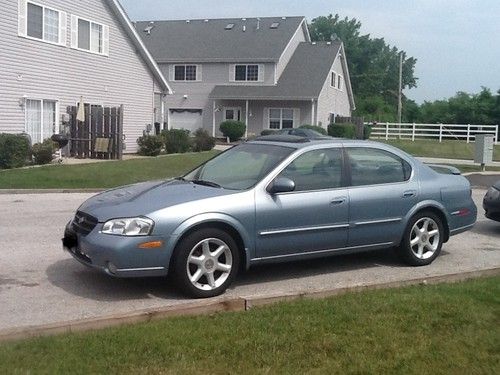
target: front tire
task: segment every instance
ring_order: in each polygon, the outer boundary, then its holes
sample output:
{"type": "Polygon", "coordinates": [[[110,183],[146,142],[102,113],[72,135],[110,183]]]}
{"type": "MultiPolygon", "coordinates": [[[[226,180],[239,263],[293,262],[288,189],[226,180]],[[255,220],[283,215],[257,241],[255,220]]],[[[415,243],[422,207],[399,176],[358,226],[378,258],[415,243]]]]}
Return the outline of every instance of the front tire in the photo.
{"type": "Polygon", "coordinates": [[[402,241],[399,248],[399,252],[403,260],[408,264],[414,266],[420,266],[427,265],[433,262],[437,257],[441,251],[444,235],[444,229],[443,224],[440,218],[432,212],[421,212],[412,217],[407,227],[402,241]]]}
{"type": "Polygon", "coordinates": [[[173,266],[173,273],[174,279],[178,287],[186,294],[191,297],[198,298],[204,298],[216,296],[222,294],[229,286],[236,276],[239,266],[240,260],[238,248],[232,237],[224,231],[214,228],[209,228],[196,231],[190,234],[179,243],[174,253],[173,266]]]}

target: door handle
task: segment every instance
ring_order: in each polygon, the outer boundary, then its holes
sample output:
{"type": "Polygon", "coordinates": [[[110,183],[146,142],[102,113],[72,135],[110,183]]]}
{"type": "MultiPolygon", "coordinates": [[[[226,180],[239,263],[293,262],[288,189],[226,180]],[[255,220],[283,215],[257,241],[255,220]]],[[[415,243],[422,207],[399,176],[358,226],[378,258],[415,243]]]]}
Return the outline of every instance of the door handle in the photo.
{"type": "Polygon", "coordinates": [[[339,205],[344,203],[345,201],[346,203],[347,198],[345,197],[338,197],[334,198],[331,202],[331,204],[335,205],[339,205]]]}
{"type": "Polygon", "coordinates": [[[409,191],[405,191],[402,196],[403,198],[407,198],[414,197],[417,195],[417,191],[415,190],[407,190],[409,191]]]}

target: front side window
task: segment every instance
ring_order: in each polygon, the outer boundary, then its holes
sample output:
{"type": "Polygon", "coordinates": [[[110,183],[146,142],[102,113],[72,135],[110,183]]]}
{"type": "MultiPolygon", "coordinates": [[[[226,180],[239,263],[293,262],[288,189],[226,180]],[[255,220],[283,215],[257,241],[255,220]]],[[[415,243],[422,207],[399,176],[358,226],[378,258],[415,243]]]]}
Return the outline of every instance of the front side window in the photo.
{"type": "Polygon", "coordinates": [[[54,134],[57,130],[56,101],[48,100],[36,100],[28,99],[26,102],[26,133],[30,135],[33,144],[42,142],[54,134]]]}
{"type": "Polygon", "coordinates": [[[269,129],[279,129],[294,128],[294,110],[292,109],[271,108],[269,111],[269,129]]]}
{"type": "Polygon", "coordinates": [[[392,183],[402,182],[406,181],[410,178],[412,169],[408,163],[396,155],[384,150],[369,148],[346,148],[349,158],[349,162],[351,173],[351,186],[357,186],[370,185],[392,183]]]}
{"type": "Polygon", "coordinates": [[[258,81],[259,79],[259,65],[236,65],[235,68],[235,80],[238,81],[258,81]]]}
{"type": "Polygon", "coordinates": [[[186,180],[203,183],[210,183],[219,185],[223,188],[238,190],[245,190],[255,185],[282,161],[295,150],[292,148],[272,145],[252,144],[242,144],[227,151],[210,160],[185,176],[186,180]]]}
{"type": "Polygon", "coordinates": [[[86,20],[79,18],[78,21],[78,48],[100,54],[104,53],[103,52],[103,26],[99,24],[86,20]]]}
{"type": "Polygon", "coordinates": [[[295,184],[295,191],[306,191],[330,189],[340,188],[342,185],[342,148],[332,148],[310,151],[299,156],[282,171],[279,177],[285,177],[291,179],[295,184]]]}
{"type": "Polygon", "coordinates": [[[59,27],[59,19],[60,15],[58,11],[31,3],[27,3],[27,35],[30,37],[54,43],[59,43],[59,36],[60,32],[59,27]]]}
{"type": "Polygon", "coordinates": [[[174,80],[177,81],[196,81],[197,77],[197,66],[195,65],[176,65],[174,68],[174,80]]]}

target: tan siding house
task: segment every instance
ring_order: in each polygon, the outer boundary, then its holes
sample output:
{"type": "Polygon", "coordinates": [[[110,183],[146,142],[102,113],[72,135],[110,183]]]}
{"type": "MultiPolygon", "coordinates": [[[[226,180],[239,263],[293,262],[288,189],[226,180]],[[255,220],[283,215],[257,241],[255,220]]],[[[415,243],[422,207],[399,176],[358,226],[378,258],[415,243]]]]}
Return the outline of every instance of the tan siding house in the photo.
{"type": "Polygon", "coordinates": [[[126,152],[134,152],[137,148],[136,139],[141,136],[147,124],[151,124],[161,112],[162,100],[157,99],[171,92],[165,78],[138,36],[133,26],[117,0],[0,0],[0,60],[0,132],[18,133],[27,132],[35,142],[43,140],[60,131],[66,108],[77,104],[82,96],[85,103],[100,105],[107,107],[124,106],[124,133],[126,137],[126,152]]]}

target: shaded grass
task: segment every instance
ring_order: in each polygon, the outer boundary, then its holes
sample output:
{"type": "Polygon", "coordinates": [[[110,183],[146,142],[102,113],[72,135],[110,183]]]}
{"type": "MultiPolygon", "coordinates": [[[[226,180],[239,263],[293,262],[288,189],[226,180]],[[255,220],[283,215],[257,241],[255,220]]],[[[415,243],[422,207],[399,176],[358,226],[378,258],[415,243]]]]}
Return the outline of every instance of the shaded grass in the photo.
{"type": "Polygon", "coordinates": [[[179,176],[217,154],[217,150],[208,152],[170,155],[160,157],[122,161],[114,161],[77,165],[52,165],[35,168],[0,171],[0,189],[13,189],[76,188],[109,188],[137,182],[179,176]]]}
{"type": "Polygon", "coordinates": [[[322,300],[304,300],[255,309],[248,312],[218,314],[213,316],[183,317],[89,333],[36,339],[0,345],[0,373],[84,373],[197,374],[262,373],[299,374],[308,373],[461,374],[498,374],[500,369],[500,276],[449,285],[418,286],[403,288],[355,293],[322,300]]]}
{"type": "MultiPolygon", "coordinates": [[[[414,156],[429,157],[474,160],[475,144],[471,143],[467,144],[465,141],[448,140],[441,142],[434,140],[415,140],[414,142],[410,140],[394,140],[372,139],[375,141],[386,143],[399,148],[414,156]]],[[[500,162],[500,145],[494,145],[493,159],[500,162]]]]}

